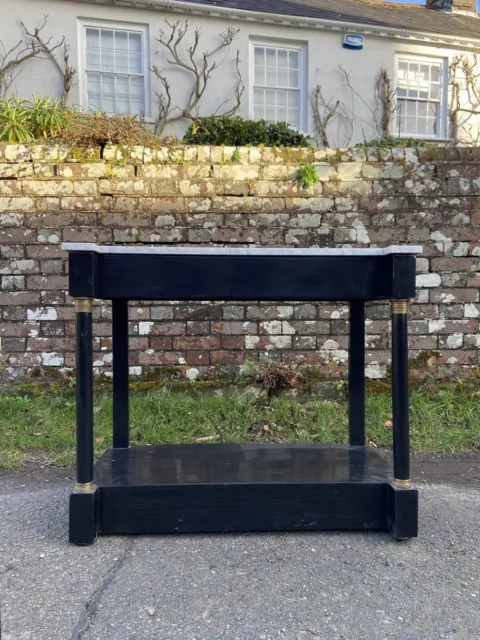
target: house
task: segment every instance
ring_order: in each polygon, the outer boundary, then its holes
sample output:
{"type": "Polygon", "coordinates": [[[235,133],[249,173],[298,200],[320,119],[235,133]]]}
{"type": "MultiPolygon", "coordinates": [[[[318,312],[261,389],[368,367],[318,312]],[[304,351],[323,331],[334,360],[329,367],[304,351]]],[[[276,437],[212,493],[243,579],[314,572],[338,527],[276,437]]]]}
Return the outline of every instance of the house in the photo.
{"type": "MultiPolygon", "coordinates": [[[[315,136],[319,144],[343,146],[390,134],[446,142],[452,139],[461,144],[479,143],[480,85],[476,49],[480,49],[480,20],[476,12],[476,0],[427,0],[427,6],[357,0],[44,0],[1,0],[0,40],[4,61],[24,51],[36,26],[45,45],[52,47],[64,38],[68,48],[68,63],[75,71],[68,94],[68,104],[83,108],[141,114],[161,132],[182,135],[190,121],[182,116],[236,113],[244,117],[288,122],[294,127],[315,136]]],[[[29,98],[32,94],[61,96],[65,65],[61,46],[49,54],[39,45],[37,54],[10,68],[3,90],[29,98]]]]}

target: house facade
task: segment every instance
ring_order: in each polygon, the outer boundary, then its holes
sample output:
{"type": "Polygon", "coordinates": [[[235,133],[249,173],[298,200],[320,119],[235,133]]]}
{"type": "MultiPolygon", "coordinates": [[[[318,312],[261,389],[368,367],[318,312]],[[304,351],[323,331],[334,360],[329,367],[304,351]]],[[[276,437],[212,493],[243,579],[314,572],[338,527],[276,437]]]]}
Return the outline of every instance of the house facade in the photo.
{"type": "MultiPolygon", "coordinates": [[[[69,48],[69,64],[76,70],[66,102],[78,108],[137,114],[159,127],[159,107],[165,116],[160,131],[181,137],[190,123],[182,114],[206,116],[234,112],[244,117],[288,122],[294,127],[315,137],[319,145],[344,146],[381,137],[388,131],[393,135],[447,142],[453,138],[460,144],[478,144],[478,123],[480,116],[480,87],[475,50],[480,48],[480,23],[475,0],[429,0],[428,6],[401,5],[357,0],[223,0],[217,1],[139,0],[2,0],[0,28],[1,60],[18,54],[17,43],[29,43],[22,22],[30,33],[43,24],[41,39],[50,47],[64,39],[69,48]]],[[[7,94],[18,93],[21,97],[62,95],[62,48],[53,51],[57,64],[45,51],[13,67],[4,89],[7,94]]]]}

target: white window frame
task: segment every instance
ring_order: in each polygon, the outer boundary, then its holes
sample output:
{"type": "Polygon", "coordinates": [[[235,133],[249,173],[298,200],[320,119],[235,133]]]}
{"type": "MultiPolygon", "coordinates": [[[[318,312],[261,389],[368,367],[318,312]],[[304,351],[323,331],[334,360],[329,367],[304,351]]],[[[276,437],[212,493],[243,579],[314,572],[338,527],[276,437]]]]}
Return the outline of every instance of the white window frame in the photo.
{"type": "Polygon", "coordinates": [[[260,46],[293,50],[299,52],[299,63],[300,67],[299,78],[299,120],[297,130],[303,133],[307,133],[307,118],[308,96],[307,73],[307,44],[301,42],[276,39],[258,38],[251,38],[249,44],[249,118],[254,120],[254,110],[255,62],[255,47],[260,46]]]}
{"type": "MultiPolygon", "coordinates": [[[[395,56],[394,81],[395,93],[398,89],[398,67],[399,61],[411,61],[421,63],[434,63],[442,65],[441,80],[442,84],[439,105],[439,130],[436,135],[405,133],[398,133],[398,127],[397,110],[394,114],[392,126],[392,134],[394,137],[407,138],[415,138],[429,140],[448,140],[447,135],[447,107],[448,85],[448,59],[436,57],[397,52],[395,56]]],[[[395,94],[395,103],[397,108],[398,100],[415,101],[419,99],[399,97],[395,94]]],[[[422,101],[429,102],[429,100],[420,99],[422,101]]]]}
{"type": "Polygon", "coordinates": [[[79,88],[80,105],[84,110],[89,110],[88,99],[87,64],[86,33],[87,28],[105,29],[125,31],[140,33],[142,35],[143,57],[145,109],[144,118],[147,119],[151,117],[150,71],[149,29],[147,25],[127,22],[111,21],[83,18],[78,20],[78,43],[79,49],[78,54],[79,88]]]}

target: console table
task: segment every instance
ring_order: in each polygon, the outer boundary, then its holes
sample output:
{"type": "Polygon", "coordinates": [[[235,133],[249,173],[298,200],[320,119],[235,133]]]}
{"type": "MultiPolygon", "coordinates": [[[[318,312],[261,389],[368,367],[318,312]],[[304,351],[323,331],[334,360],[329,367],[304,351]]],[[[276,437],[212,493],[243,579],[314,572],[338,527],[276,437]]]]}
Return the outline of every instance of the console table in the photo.
{"type": "Polygon", "coordinates": [[[77,481],[70,499],[69,541],[78,544],[92,544],[97,534],[136,534],[141,533],[342,530],[388,530],[396,540],[417,536],[418,493],[410,481],[407,334],[408,299],[415,296],[415,256],[423,248],[403,246],[373,249],[205,248],[177,247],[102,246],[89,243],[65,243],[62,248],[69,252],[69,293],[74,299],[76,314],[76,407],[77,481]],[[202,444],[129,447],[128,300],[313,301],[348,301],[350,306],[349,389],[349,445],[337,446],[290,444],[202,444]],[[393,466],[365,444],[365,302],[391,300],[392,317],[393,466]],[[93,442],[92,299],[112,300],[113,372],[113,444],[94,466],[93,442]]]}

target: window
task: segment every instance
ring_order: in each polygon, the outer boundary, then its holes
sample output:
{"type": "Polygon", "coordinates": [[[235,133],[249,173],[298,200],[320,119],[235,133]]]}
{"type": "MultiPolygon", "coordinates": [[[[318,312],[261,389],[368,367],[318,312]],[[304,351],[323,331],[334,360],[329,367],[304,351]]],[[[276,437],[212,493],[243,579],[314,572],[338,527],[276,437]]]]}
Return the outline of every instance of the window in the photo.
{"type": "Polygon", "coordinates": [[[398,56],[397,63],[396,85],[397,89],[396,134],[402,136],[425,137],[445,137],[445,87],[444,74],[445,65],[443,60],[424,58],[417,58],[406,56],[398,56]]]}
{"type": "Polygon", "coordinates": [[[145,114],[146,102],[145,79],[145,30],[130,30],[115,28],[85,26],[85,44],[86,102],[89,109],[100,110],[110,113],[145,114]]]}
{"type": "Polygon", "coordinates": [[[293,128],[301,129],[303,122],[304,87],[303,74],[303,65],[304,51],[300,47],[279,46],[267,44],[253,44],[253,84],[251,112],[252,117],[257,120],[264,119],[269,123],[288,122],[293,128]]]}

